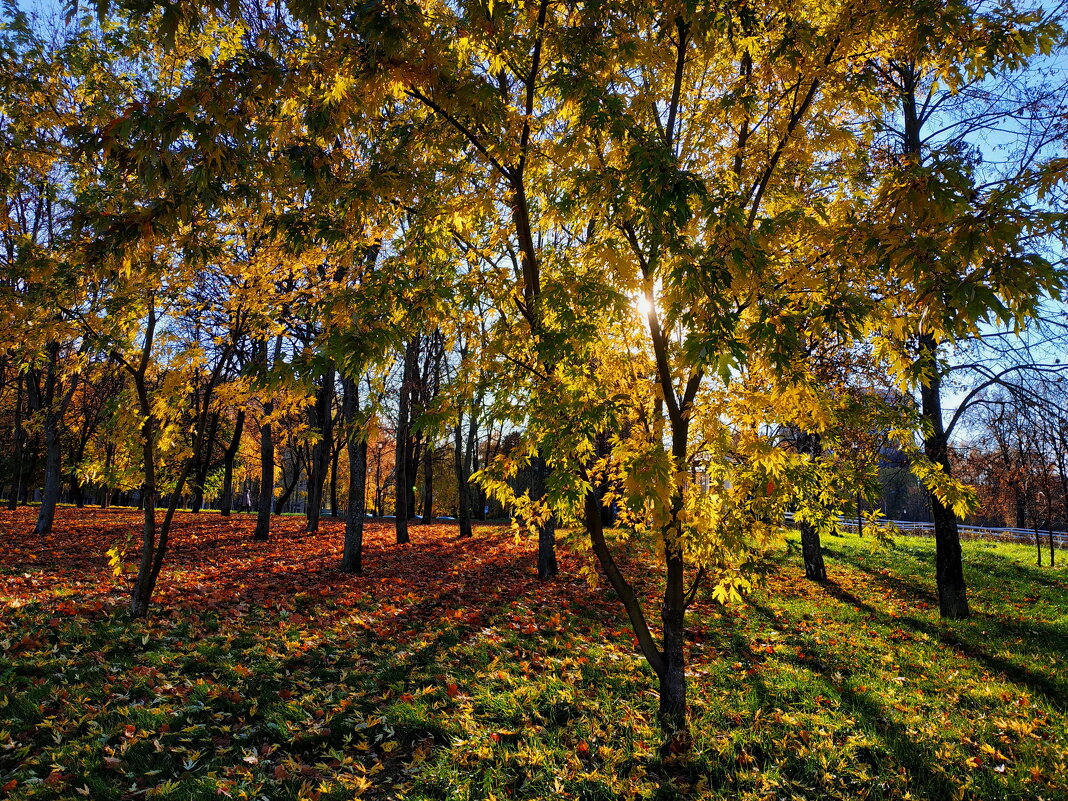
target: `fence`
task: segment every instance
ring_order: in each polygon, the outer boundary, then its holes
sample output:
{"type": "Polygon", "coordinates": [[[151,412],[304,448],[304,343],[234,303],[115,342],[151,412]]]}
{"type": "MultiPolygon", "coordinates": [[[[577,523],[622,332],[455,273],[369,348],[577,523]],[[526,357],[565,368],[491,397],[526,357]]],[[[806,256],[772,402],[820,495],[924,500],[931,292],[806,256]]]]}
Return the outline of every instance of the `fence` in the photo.
{"type": "MultiPolygon", "coordinates": [[[[1032,528],[1014,528],[983,526],[977,526],[958,524],[958,531],[961,537],[967,539],[988,539],[1013,542],[1034,543],[1036,531],[1032,528]]],[[[935,526],[930,522],[880,519],[876,525],[865,519],[864,529],[875,525],[881,527],[892,526],[903,534],[919,536],[933,536],[935,526]]],[[[1068,532],[1053,531],[1052,535],[1055,546],[1064,549],[1068,548],[1068,532]]],[[[839,527],[848,531],[857,531],[857,518],[838,517],[839,527]]],[[[1051,535],[1049,530],[1039,529],[1038,534],[1042,543],[1047,546],[1051,535]]],[[[791,525],[793,521],[793,513],[787,513],[786,522],[791,525]]]]}

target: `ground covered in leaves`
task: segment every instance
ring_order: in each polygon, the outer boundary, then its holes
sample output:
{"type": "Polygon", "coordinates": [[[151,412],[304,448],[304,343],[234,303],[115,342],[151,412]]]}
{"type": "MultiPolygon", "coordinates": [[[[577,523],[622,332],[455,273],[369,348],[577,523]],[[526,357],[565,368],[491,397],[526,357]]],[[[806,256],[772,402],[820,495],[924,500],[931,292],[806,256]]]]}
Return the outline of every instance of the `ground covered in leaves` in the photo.
{"type": "MultiPolygon", "coordinates": [[[[533,577],[533,544],[517,543],[506,528],[480,527],[472,540],[458,540],[452,525],[412,526],[412,545],[396,546],[386,524],[370,525],[363,576],[340,574],[341,524],[327,519],[320,535],[304,535],[299,518],[278,518],[270,543],[253,543],[251,516],[181,515],[152,620],[131,622],[124,615],[126,578],[114,578],[104,553],[118,542],[133,548],[139,521],[135,510],[61,510],[52,536],[32,536],[32,510],[0,513],[0,796],[15,799],[355,799],[713,798],[722,799],[1064,799],[1068,793],[1068,570],[1033,567],[1033,549],[980,542],[964,544],[975,617],[966,622],[942,623],[933,595],[932,541],[909,538],[883,549],[856,537],[828,538],[829,583],[820,585],[799,579],[797,544],[790,543],[747,603],[727,609],[699,595],[691,617],[693,751],[660,759],[654,722],[655,686],[611,592],[577,578],[585,557],[563,554],[561,579],[541,585],[533,577]]],[[[653,568],[644,591],[655,592],[653,568]]]]}

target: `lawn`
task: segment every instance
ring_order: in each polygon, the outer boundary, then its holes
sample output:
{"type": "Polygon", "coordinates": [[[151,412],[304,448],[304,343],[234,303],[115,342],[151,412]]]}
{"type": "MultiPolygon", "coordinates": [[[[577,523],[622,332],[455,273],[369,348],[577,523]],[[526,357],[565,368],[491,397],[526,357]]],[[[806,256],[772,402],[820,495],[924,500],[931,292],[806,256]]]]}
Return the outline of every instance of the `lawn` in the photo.
{"type": "Polygon", "coordinates": [[[542,585],[533,577],[534,543],[516,542],[506,527],[481,527],[471,540],[457,540],[453,526],[412,526],[412,545],[395,546],[388,525],[370,525],[363,576],[340,574],[341,524],[328,518],[320,535],[304,535],[299,518],[276,518],[271,542],[253,543],[251,516],[181,515],[152,620],[131,622],[124,616],[126,578],[111,575],[105,551],[137,533],[136,511],[61,509],[53,536],[34,538],[31,511],[0,512],[0,794],[13,799],[355,799],[711,798],[722,799],[1065,799],[1068,790],[1068,569],[1035,568],[1033,549],[982,542],[964,543],[974,617],[967,622],[940,622],[933,592],[933,542],[909,537],[885,548],[852,536],[827,538],[829,582],[820,586],[800,578],[798,544],[789,541],[746,603],[725,608],[700,595],[690,617],[692,752],[659,758],[655,685],[610,590],[578,578],[584,555],[562,553],[562,578],[542,585]]]}

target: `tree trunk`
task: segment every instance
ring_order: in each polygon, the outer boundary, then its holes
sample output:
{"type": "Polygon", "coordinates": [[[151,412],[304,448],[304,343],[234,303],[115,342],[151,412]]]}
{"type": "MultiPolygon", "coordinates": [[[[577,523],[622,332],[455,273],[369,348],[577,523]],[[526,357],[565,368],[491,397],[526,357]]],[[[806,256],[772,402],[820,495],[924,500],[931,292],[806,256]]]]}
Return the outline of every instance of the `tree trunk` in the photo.
{"type": "Polygon", "coordinates": [[[273,403],[267,402],[263,404],[264,420],[260,427],[260,480],[257,519],[254,540],[265,541],[269,538],[270,520],[274,498],[275,454],[272,425],[268,418],[273,411],[273,403]]]}
{"type": "Polygon", "coordinates": [[[408,459],[409,420],[411,395],[416,378],[415,373],[417,364],[419,343],[418,337],[414,337],[405,348],[404,361],[398,408],[398,422],[396,435],[395,496],[395,520],[396,542],[400,544],[409,543],[408,520],[411,510],[408,504],[410,481],[408,459]]]}
{"type": "Polygon", "coordinates": [[[666,567],[667,575],[662,612],[664,669],[660,677],[659,722],[667,744],[671,744],[677,736],[685,736],[687,732],[687,714],[684,630],[685,609],[684,564],[681,550],[677,547],[665,546],[666,567]]]}
{"type": "Polygon", "coordinates": [[[50,411],[46,419],[45,431],[46,453],[44,486],[41,503],[34,533],[42,537],[51,532],[54,520],[55,512],[59,499],[61,479],[61,451],[59,434],[57,422],[53,419],[54,415],[50,411]]]}
{"type": "MultiPolygon", "coordinates": [[[[932,511],[936,545],[936,579],[941,617],[949,619],[964,619],[970,616],[962,564],[962,554],[956,516],[952,510],[946,507],[928,489],[927,494],[932,511]]],[[[932,335],[923,335],[920,339],[920,357],[926,376],[921,386],[921,414],[928,422],[931,432],[924,440],[925,455],[934,464],[940,466],[947,476],[952,474],[948,454],[948,444],[942,417],[941,398],[941,378],[938,372],[937,344],[932,335]]]]}
{"type": "Polygon", "coordinates": [[[467,469],[467,454],[464,447],[463,436],[463,415],[461,410],[458,416],[457,422],[454,428],[454,461],[457,483],[457,494],[458,498],[457,513],[460,537],[472,537],[471,511],[470,504],[469,481],[467,469]]]}
{"type": "Polygon", "coordinates": [[[26,382],[23,373],[19,372],[16,379],[16,392],[14,412],[13,447],[10,490],[8,498],[8,510],[16,511],[22,490],[24,471],[24,457],[26,434],[23,424],[24,389],[26,382]]]}
{"type": "Polygon", "coordinates": [[[230,442],[224,455],[224,475],[222,491],[220,502],[220,515],[225,516],[230,516],[233,505],[233,476],[236,457],[239,450],[245,421],[245,412],[243,408],[238,410],[236,418],[234,431],[230,442]]]}
{"type": "MultiPolygon", "coordinates": [[[[263,416],[260,427],[260,472],[259,495],[257,507],[257,521],[253,540],[264,541],[269,539],[271,513],[274,500],[275,462],[275,448],[272,425],[270,418],[274,408],[273,402],[269,399],[262,402],[263,416]]],[[[264,337],[259,343],[259,368],[266,373],[269,366],[268,341],[264,337]]],[[[282,342],[282,338],[280,334],[275,338],[274,351],[275,362],[280,358],[282,342]]]]}
{"type": "Polygon", "coordinates": [[[341,451],[340,442],[332,450],[330,461],[330,516],[336,518],[339,516],[339,510],[337,481],[338,465],[341,451]]]}
{"type": "Polygon", "coordinates": [[[319,431],[320,437],[313,445],[309,470],[308,485],[307,532],[314,532],[318,530],[323,501],[323,492],[328,472],[333,433],[333,409],[335,374],[334,367],[330,366],[324,373],[323,384],[318,391],[313,412],[313,427],[319,431]]]}
{"type": "MultiPolygon", "coordinates": [[[[557,576],[558,568],[555,550],[555,518],[551,512],[546,520],[538,527],[538,544],[537,567],[539,580],[549,580],[557,576]]],[[[532,474],[534,485],[532,495],[537,499],[545,501],[547,494],[547,480],[551,471],[540,452],[532,461],[532,474]]]]}
{"type": "Polygon", "coordinates": [[[362,569],[362,557],[368,445],[367,434],[359,413],[358,383],[347,379],[344,384],[344,417],[348,432],[348,464],[349,468],[348,497],[343,555],[341,570],[346,573],[360,573],[362,569]]]}
{"type": "Polygon", "coordinates": [[[277,516],[282,513],[286,503],[298,484],[301,473],[301,467],[298,461],[294,461],[294,475],[291,483],[285,484],[285,467],[283,458],[282,480],[283,488],[282,492],[275,501],[275,507],[274,512],[277,516]]]}
{"type": "MultiPolygon", "coordinates": [[[[826,581],[826,570],[823,558],[820,532],[815,526],[807,522],[802,522],[799,527],[801,536],[802,554],[805,570],[805,578],[816,581],[826,581]]],[[[814,464],[822,454],[821,436],[817,433],[802,432],[798,439],[798,451],[809,456],[814,464]]]]}
{"type": "MultiPolygon", "coordinates": [[[[105,446],[105,460],[104,471],[105,479],[110,474],[115,448],[114,444],[109,442],[105,446]]],[[[102,487],[100,503],[100,508],[105,509],[110,507],[112,499],[112,490],[106,482],[102,487]]]]}
{"type": "Polygon", "coordinates": [[[434,461],[434,451],[432,443],[428,441],[425,446],[424,455],[425,462],[424,467],[423,503],[422,524],[431,524],[434,518],[434,504],[433,483],[434,461]]]}
{"type": "Polygon", "coordinates": [[[85,504],[85,493],[82,485],[78,478],[76,470],[72,469],[70,473],[70,492],[71,500],[74,504],[76,508],[84,508],[85,504]]]}
{"type": "Polygon", "coordinates": [[[148,613],[153,587],[151,575],[155,554],[157,532],[156,527],[156,482],[154,440],[155,436],[153,415],[144,378],[144,369],[152,344],[152,335],[154,331],[154,311],[149,317],[149,332],[145,339],[145,356],[140,373],[134,373],[135,387],[144,421],[141,428],[143,471],[144,478],[141,496],[143,512],[143,525],[141,555],[137,574],[131,590],[131,615],[136,618],[144,617],[148,613]]]}
{"type": "Polygon", "coordinates": [[[206,480],[211,467],[211,458],[217,436],[220,413],[215,411],[211,417],[211,421],[208,436],[202,452],[196,455],[196,472],[191,495],[190,511],[195,514],[200,512],[203,507],[206,480]]]}
{"type": "Polygon", "coordinates": [[[64,418],[76,387],[77,377],[71,377],[68,387],[62,398],[57,398],[59,383],[58,371],[59,347],[58,343],[49,343],[48,349],[50,354],[43,403],[37,403],[44,411],[45,465],[45,477],[41,503],[34,532],[41,537],[51,532],[61,489],[61,462],[62,458],[60,436],[64,418]]]}

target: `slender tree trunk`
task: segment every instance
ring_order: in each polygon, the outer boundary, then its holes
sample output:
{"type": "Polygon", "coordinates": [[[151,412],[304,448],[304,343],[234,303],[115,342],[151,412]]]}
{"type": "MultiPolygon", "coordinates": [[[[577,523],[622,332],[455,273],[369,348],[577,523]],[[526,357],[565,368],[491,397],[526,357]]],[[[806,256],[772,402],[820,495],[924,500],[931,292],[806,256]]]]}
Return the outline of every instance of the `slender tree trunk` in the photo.
{"type": "Polygon", "coordinates": [[[336,519],[339,515],[337,477],[339,461],[341,452],[340,442],[333,447],[330,462],[330,516],[336,519]]]}
{"type": "Polygon", "coordinates": [[[425,446],[424,455],[425,462],[424,467],[423,505],[422,524],[431,524],[434,518],[434,492],[433,483],[434,461],[434,451],[432,443],[428,441],[425,446]]]}
{"type": "Polygon", "coordinates": [[[861,494],[859,490],[856,495],[856,506],[857,522],[858,536],[863,538],[863,526],[862,501],[861,494]]]}
{"type": "Polygon", "coordinates": [[[61,398],[57,396],[59,386],[58,367],[59,353],[60,349],[58,343],[50,343],[48,349],[50,354],[43,403],[35,403],[44,410],[45,478],[41,502],[34,532],[41,537],[51,532],[60,495],[62,475],[60,434],[66,412],[76,387],[77,379],[73,376],[69,381],[69,386],[61,398]]]}
{"type": "Polygon", "coordinates": [[[299,462],[295,461],[293,465],[294,471],[292,482],[288,484],[285,483],[285,476],[284,457],[283,460],[282,478],[283,490],[275,502],[275,514],[282,514],[285,505],[299,482],[299,478],[302,471],[299,462]]]}
{"type": "Polygon", "coordinates": [[[362,568],[363,530],[364,525],[368,445],[367,434],[359,413],[358,385],[356,381],[345,379],[343,405],[345,422],[348,430],[348,457],[349,475],[344,546],[341,570],[346,573],[360,573],[362,568]]]}
{"type": "MultiPolygon", "coordinates": [[[[815,581],[825,581],[827,576],[822,551],[820,532],[815,526],[807,522],[802,522],[800,526],[802,553],[806,578],[815,581]]],[[[802,432],[798,439],[798,449],[801,453],[809,456],[814,462],[823,454],[820,434],[808,432],[802,432]]]]}
{"type": "MultiPolygon", "coordinates": [[[[105,460],[104,473],[105,477],[109,475],[114,455],[115,445],[109,442],[105,446],[105,460]]],[[[112,491],[109,484],[105,483],[102,488],[102,492],[100,502],[100,508],[106,509],[110,507],[112,498],[112,491]]]]}
{"type": "MultiPolygon", "coordinates": [[[[936,545],[936,579],[941,617],[949,619],[964,619],[970,616],[962,564],[962,553],[956,516],[952,510],[943,505],[933,493],[926,491],[932,511],[936,545]]],[[[942,418],[941,395],[941,378],[938,372],[937,343],[931,335],[923,335],[920,339],[920,356],[926,376],[921,386],[921,410],[932,431],[924,440],[925,455],[934,464],[940,466],[947,476],[951,474],[947,439],[942,418]]]]}
{"type": "Polygon", "coordinates": [[[144,617],[148,613],[152,592],[151,570],[154,562],[157,536],[156,517],[155,422],[145,380],[145,370],[152,345],[155,316],[153,310],[149,319],[149,331],[145,338],[145,354],[140,369],[133,376],[141,412],[144,417],[141,430],[143,469],[143,481],[141,497],[143,512],[143,527],[141,552],[138,570],[131,592],[131,615],[136,618],[144,617]]]}
{"type": "MultiPolygon", "coordinates": [[[[1041,536],[1038,524],[1037,516],[1032,510],[1031,517],[1032,529],[1034,533],[1034,539],[1036,547],[1036,561],[1038,567],[1042,567],[1042,549],[1041,536]]],[[[1022,495],[1017,495],[1017,506],[1021,511],[1017,513],[1022,521],[1021,527],[1026,525],[1027,506],[1022,495]]]]}
{"type": "Polygon", "coordinates": [[[269,538],[271,513],[274,500],[275,460],[275,449],[272,426],[269,417],[273,412],[273,403],[266,401],[263,405],[264,419],[260,427],[260,479],[257,521],[254,539],[260,541],[265,541],[269,538]]]}
{"type": "MultiPolygon", "coordinates": [[[[416,486],[420,467],[423,461],[422,457],[423,445],[421,435],[411,436],[410,446],[406,458],[407,494],[407,507],[410,520],[418,514],[416,486]]],[[[416,417],[410,409],[409,415],[410,419],[416,417]]]]}
{"type": "Polygon", "coordinates": [[[46,452],[44,488],[34,533],[42,537],[51,532],[54,520],[56,508],[59,500],[61,479],[61,452],[58,425],[53,419],[51,411],[47,416],[45,434],[46,452]]]}
{"type": "Polygon", "coordinates": [[[395,496],[395,512],[396,542],[400,544],[409,543],[408,518],[411,512],[409,505],[409,487],[410,481],[408,458],[409,421],[411,394],[416,380],[415,376],[419,344],[418,337],[414,337],[406,346],[405,351],[402,380],[399,397],[398,416],[398,423],[396,435],[395,496]]]}
{"type": "MultiPolygon", "coordinates": [[[[257,521],[253,539],[257,541],[265,541],[269,539],[271,514],[274,500],[275,466],[275,448],[272,425],[270,418],[273,413],[274,403],[268,398],[262,403],[263,413],[260,428],[260,471],[259,494],[257,509],[257,521]]],[[[269,366],[269,347],[267,338],[259,339],[258,350],[259,367],[265,374],[269,366]]],[[[282,338],[280,334],[275,338],[274,349],[274,359],[276,363],[281,356],[282,338]]]]}
{"type": "MultiPolygon", "coordinates": [[[[539,580],[549,580],[557,576],[558,568],[555,550],[555,522],[554,515],[550,514],[546,520],[538,527],[538,544],[537,567],[539,580]]],[[[532,461],[532,475],[534,479],[534,486],[532,494],[538,499],[545,500],[547,493],[547,481],[550,474],[549,467],[540,452],[532,461]]]]}
{"type": "Polygon", "coordinates": [[[142,429],[142,447],[145,480],[142,491],[143,515],[143,529],[141,555],[138,572],[131,591],[131,615],[136,618],[145,617],[149,608],[152,590],[150,583],[151,566],[154,559],[156,539],[155,499],[156,491],[155,479],[153,431],[151,415],[148,415],[142,429]]]}
{"type": "Polygon", "coordinates": [[[85,493],[82,485],[78,478],[76,469],[72,469],[70,473],[70,497],[76,508],[84,508],[85,504],[85,493]]]}
{"type": "Polygon", "coordinates": [[[13,448],[10,493],[8,499],[8,510],[16,511],[22,490],[24,478],[24,458],[26,434],[23,424],[24,388],[27,383],[23,374],[19,372],[16,381],[16,393],[14,413],[13,448]]]}
{"type": "Polygon", "coordinates": [[[1055,545],[1053,529],[1052,519],[1051,517],[1047,519],[1049,551],[1049,562],[1051,568],[1055,567],[1055,545]]]}
{"type": "Polygon", "coordinates": [[[684,562],[680,548],[665,546],[665,553],[667,574],[662,612],[664,673],[660,676],[659,716],[661,728],[669,743],[676,735],[687,732],[687,686],[685,670],[685,648],[684,635],[685,613],[684,562]]]}
{"type": "Polygon", "coordinates": [[[313,425],[319,432],[320,438],[313,446],[309,470],[308,485],[307,532],[314,532],[318,530],[323,501],[323,492],[328,471],[333,433],[333,409],[335,374],[335,369],[331,365],[325,372],[322,385],[316,397],[313,425]]]}
{"type": "Polygon", "coordinates": [[[460,537],[472,537],[471,511],[470,504],[469,481],[467,470],[467,457],[464,446],[463,437],[463,414],[461,410],[453,431],[454,439],[454,463],[456,475],[458,504],[457,513],[460,537]]]}
{"type": "Polygon", "coordinates": [[[224,455],[224,474],[222,492],[220,500],[220,515],[229,516],[232,510],[234,493],[233,488],[233,476],[236,457],[239,450],[242,437],[245,419],[245,411],[243,408],[238,410],[236,417],[233,435],[224,455]]]}
{"type": "Polygon", "coordinates": [[[216,412],[211,415],[210,427],[205,446],[200,454],[196,454],[196,471],[191,494],[190,511],[195,514],[200,512],[203,508],[205,489],[208,474],[211,468],[211,458],[217,436],[220,413],[216,412]]]}

